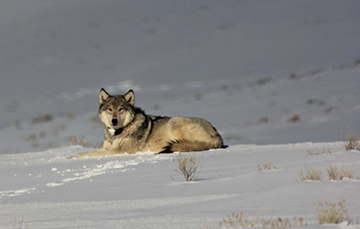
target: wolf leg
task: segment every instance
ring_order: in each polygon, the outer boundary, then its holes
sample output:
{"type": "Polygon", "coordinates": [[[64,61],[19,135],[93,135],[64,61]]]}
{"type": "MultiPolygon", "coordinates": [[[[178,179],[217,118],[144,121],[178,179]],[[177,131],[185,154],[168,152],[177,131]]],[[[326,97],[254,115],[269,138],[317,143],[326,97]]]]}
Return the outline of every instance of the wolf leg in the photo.
{"type": "Polygon", "coordinates": [[[67,159],[78,158],[91,157],[98,156],[102,156],[113,155],[117,154],[116,152],[111,150],[106,150],[108,151],[97,151],[85,153],[81,153],[68,157],[67,158],[67,159]]]}
{"type": "Polygon", "coordinates": [[[215,149],[223,147],[223,141],[220,135],[214,127],[208,122],[204,120],[196,118],[190,118],[176,117],[172,119],[170,125],[170,130],[175,140],[169,142],[167,146],[163,150],[164,153],[177,151],[181,152],[198,151],[202,151],[211,149],[215,149]]]}

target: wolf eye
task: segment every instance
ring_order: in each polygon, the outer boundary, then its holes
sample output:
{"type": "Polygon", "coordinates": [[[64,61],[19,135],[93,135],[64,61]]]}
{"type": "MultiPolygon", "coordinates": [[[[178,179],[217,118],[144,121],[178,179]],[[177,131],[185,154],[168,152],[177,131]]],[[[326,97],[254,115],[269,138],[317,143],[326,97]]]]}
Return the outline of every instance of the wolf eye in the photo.
{"type": "Polygon", "coordinates": [[[114,110],[111,108],[107,108],[108,111],[111,112],[114,110]]]}
{"type": "Polygon", "coordinates": [[[123,108],[119,108],[118,110],[119,112],[123,111],[123,108]]]}

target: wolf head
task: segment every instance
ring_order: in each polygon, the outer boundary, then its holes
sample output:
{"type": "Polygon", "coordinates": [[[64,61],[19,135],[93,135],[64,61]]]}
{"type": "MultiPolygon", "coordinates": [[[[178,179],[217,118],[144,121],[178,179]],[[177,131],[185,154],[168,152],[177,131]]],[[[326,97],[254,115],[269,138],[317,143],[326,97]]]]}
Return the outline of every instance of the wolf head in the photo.
{"type": "Polygon", "coordinates": [[[99,116],[101,120],[105,125],[108,128],[116,130],[120,129],[125,127],[132,122],[135,117],[134,105],[135,99],[135,95],[133,90],[129,90],[125,95],[111,95],[102,88],[100,91],[99,98],[100,107],[99,108],[99,116]]]}

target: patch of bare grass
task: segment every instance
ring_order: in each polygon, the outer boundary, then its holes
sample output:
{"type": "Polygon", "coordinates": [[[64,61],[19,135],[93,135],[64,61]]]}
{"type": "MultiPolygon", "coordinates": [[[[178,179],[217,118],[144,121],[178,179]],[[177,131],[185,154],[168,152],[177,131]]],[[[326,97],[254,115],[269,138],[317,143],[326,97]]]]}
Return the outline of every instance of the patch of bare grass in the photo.
{"type": "Polygon", "coordinates": [[[272,165],[272,163],[265,163],[263,166],[259,164],[257,170],[262,171],[266,171],[273,170],[277,169],[277,167],[272,165]]]}
{"type": "Polygon", "coordinates": [[[195,94],[194,98],[196,99],[194,100],[198,100],[197,101],[202,99],[203,98],[202,94],[198,93],[196,94],[195,94]]]}
{"type": "Polygon", "coordinates": [[[240,212],[240,214],[235,214],[237,213],[233,212],[232,213],[229,217],[229,215],[221,221],[219,223],[219,227],[222,228],[241,228],[254,227],[255,225],[256,224],[252,222],[243,217],[243,212],[240,212]]]}
{"type": "Polygon", "coordinates": [[[257,123],[260,124],[264,124],[269,122],[269,118],[266,116],[261,117],[260,119],[258,119],[257,123]]]}
{"type": "Polygon", "coordinates": [[[300,180],[301,181],[310,180],[315,181],[319,181],[321,180],[321,176],[322,172],[320,170],[311,168],[307,168],[304,173],[303,171],[302,171],[298,173],[300,180]]]}
{"type": "Polygon", "coordinates": [[[288,123],[297,123],[301,121],[301,116],[297,114],[298,115],[294,115],[287,120],[288,123]]]}
{"type": "Polygon", "coordinates": [[[347,151],[354,150],[360,150],[360,139],[358,131],[356,134],[355,132],[350,130],[350,127],[348,127],[348,134],[344,136],[344,131],[341,131],[341,133],[344,139],[344,146],[347,151]]]}
{"type": "Polygon", "coordinates": [[[329,202],[320,202],[316,204],[316,216],[319,224],[339,224],[345,221],[349,221],[349,217],[348,213],[344,208],[345,199],[337,204],[329,202]]]}
{"type": "MultiPolygon", "coordinates": [[[[282,229],[286,228],[308,226],[308,224],[302,216],[298,217],[289,218],[273,217],[266,216],[258,217],[253,220],[249,220],[243,216],[243,213],[237,214],[234,212],[219,222],[219,228],[243,228],[263,226],[261,227],[263,228],[282,229]]],[[[338,203],[325,202],[321,202],[315,203],[315,211],[318,222],[320,225],[325,224],[339,224],[343,222],[350,221],[349,213],[344,209],[345,200],[338,203]]]]}
{"type": "Polygon", "coordinates": [[[33,222],[25,223],[23,219],[17,220],[15,217],[14,222],[12,226],[13,229],[21,229],[25,228],[30,229],[33,227],[33,222]]]}
{"type": "Polygon", "coordinates": [[[261,217],[258,217],[254,220],[250,220],[244,217],[242,212],[241,211],[239,215],[234,212],[230,215],[229,215],[221,221],[219,223],[219,227],[222,228],[242,228],[257,227],[260,225],[264,228],[280,229],[294,227],[307,226],[308,224],[304,221],[304,217],[294,217],[291,219],[287,218],[275,217],[269,217],[265,216],[261,217]]]}
{"type": "Polygon", "coordinates": [[[258,79],[256,82],[258,86],[263,86],[267,84],[271,81],[271,76],[269,76],[267,77],[258,79]]]}
{"type": "Polygon", "coordinates": [[[53,121],[54,118],[53,115],[49,114],[44,114],[46,115],[40,115],[34,118],[33,117],[32,124],[44,123],[53,121]]]}
{"type": "Polygon", "coordinates": [[[86,148],[96,148],[94,149],[102,148],[103,146],[103,142],[102,142],[99,144],[97,144],[93,146],[92,143],[87,143],[82,140],[79,141],[76,136],[74,136],[69,140],[71,141],[71,145],[79,145],[86,148]]]}
{"type": "Polygon", "coordinates": [[[261,224],[263,228],[281,229],[286,228],[294,227],[307,226],[308,224],[304,222],[304,217],[293,217],[293,219],[283,218],[279,217],[275,218],[269,218],[263,217],[261,220],[261,224]]]}
{"type": "Polygon", "coordinates": [[[307,156],[315,156],[327,154],[331,154],[332,152],[330,149],[330,148],[325,149],[325,146],[322,151],[314,151],[308,150],[307,156]]]}
{"type": "Polygon", "coordinates": [[[355,174],[354,170],[346,167],[344,165],[340,166],[334,165],[332,165],[326,169],[327,172],[330,180],[339,181],[345,179],[343,178],[353,179],[357,179],[355,174]]]}
{"type": "Polygon", "coordinates": [[[75,120],[76,118],[76,114],[72,112],[65,112],[67,113],[63,114],[68,120],[69,121],[75,120]]]}

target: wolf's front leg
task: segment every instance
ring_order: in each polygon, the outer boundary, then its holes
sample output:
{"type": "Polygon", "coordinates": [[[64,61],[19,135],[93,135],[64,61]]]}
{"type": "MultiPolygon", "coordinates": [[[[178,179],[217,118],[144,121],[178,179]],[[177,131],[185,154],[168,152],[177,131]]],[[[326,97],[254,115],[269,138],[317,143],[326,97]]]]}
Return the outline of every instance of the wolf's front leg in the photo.
{"type": "Polygon", "coordinates": [[[117,154],[116,151],[110,150],[106,150],[104,151],[97,151],[93,152],[81,153],[68,157],[67,158],[67,159],[78,158],[91,157],[98,156],[102,156],[113,155],[117,154]]]}

